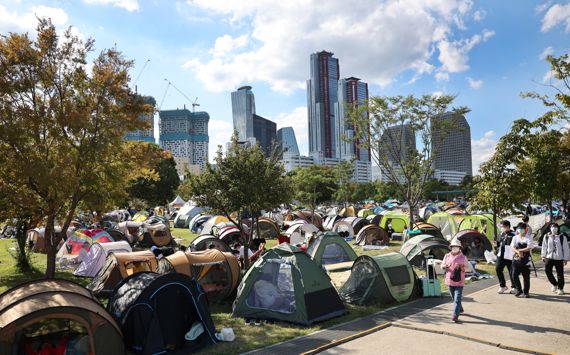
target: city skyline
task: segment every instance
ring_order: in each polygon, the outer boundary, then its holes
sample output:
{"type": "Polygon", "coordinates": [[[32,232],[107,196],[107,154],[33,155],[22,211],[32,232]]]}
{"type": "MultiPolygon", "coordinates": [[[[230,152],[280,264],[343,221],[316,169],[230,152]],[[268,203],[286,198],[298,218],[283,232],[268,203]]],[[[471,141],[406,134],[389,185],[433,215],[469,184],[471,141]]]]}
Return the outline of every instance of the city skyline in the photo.
{"type": "Polygon", "coordinates": [[[210,158],[218,145],[228,141],[232,130],[231,104],[228,93],[245,84],[255,86],[259,110],[279,128],[290,126],[295,128],[301,154],[308,154],[308,129],[298,125],[307,120],[305,81],[309,76],[307,61],[308,54],[324,49],[335,53],[342,63],[342,72],[359,77],[368,82],[370,95],[425,94],[458,94],[455,105],[466,105],[472,110],[466,117],[471,126],[474,174],[480,163],[489,157],[498,138],[506,132],[513,120],[523,117],[533,119],[546,110],[539,102],[521,98],[519,94],[526,91],[553,92],[543,85],[550,83],[549,66],[544,59],[548,54],[559,55],[567,51],[569,8],[568,1],[457,1],[435,2],[399,1],[365,1],[356,7],[347,7],[344,1],[332,1],[320,5],[317,15],[314,1],[305,1],[292,9],[278,2],[269,7],[255,1],[245,7],[233,2],[180,1],[168,7],[153,1],[121,0],[106,1],[96,0],[71,2],[6,0],[0,7],[0,29],[1,33],[33,31],[36,16],[50,16],[60,31],[70,25],[84,38],[94,37],[97,51],[115,46],[136,63],[130,75],[140,94],[154,97],[162,110],[190,106],[194,98],[211,117],[210,158]],[[167,90],[164,78],[171,80],[187,98],[175,90],[167,90]],[[141,24],[153,24],[146,31],[140,31],[141,24]]]}

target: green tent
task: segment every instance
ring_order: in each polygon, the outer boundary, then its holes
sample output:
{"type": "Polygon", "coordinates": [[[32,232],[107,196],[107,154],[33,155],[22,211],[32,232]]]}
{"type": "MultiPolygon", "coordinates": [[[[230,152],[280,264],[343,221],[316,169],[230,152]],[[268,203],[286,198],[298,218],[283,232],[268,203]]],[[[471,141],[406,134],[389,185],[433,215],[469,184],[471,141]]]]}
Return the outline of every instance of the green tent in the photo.
{"type": "Polygon", "coordinates": [[[423,267],[424,255],[431,255],[436,259],[442,260],[444,255],[449,251],[449,242],[446,240],[440,237],[427,234],[422,234],[409,239],[405,242],[400,249],[400,253],[405,256],[408,261],[414,266],[423,267]]]}
{"type": "Polygon", "coordinates": [[[310,256],[317,264],[324,265],[333,264],[356,260],[357,256],[355,252],[352,248],[338,233],[328,231],[330,232],[319,233],[314,241],[310,245],[307,252],[310,256]]]}
{"type": "Polygon", "coordinates": [[[458,227],[458,231],[469,230],[477,230],[481,233],[485,235],[488,239],[492,241],[496,239],[495,229],[493,226],[493,216],[490,214],[476,214],[472,215],[468,215],[464,216],[458,227]]]}
{"type": "Polygon", "coordinates": [[[368,216],[373,214],[373,211],[370,209],[363,209],[359,211],[358,210],[357,217],[363,218],[367,218],[368,216]]]}
{"type": "Polygon", "coordinates": [[[446,212],[438,212],[433,214],[428,218],[427,222],[439,228],[445,239],[449,241],[454,237],[458,230],[454,217],[446,212]]]}
{"type": "Polygon", "coordinates": [[[399,211],[388,211],[384,213],[384,214],[379,224],[379,226],[386,230],[387,230],[387,226],[388,222],[390,222],[395,233],[402,233],[409,225],[409,216],[399,211]]]}
{"type": "Polygon", "coordinates": [[[372,257],[364,255],[357,258],[352,267],[350,276],[346,282],[339,290],[339,294],[343,301],[357,305],[386,304],[397,302],[403,302],[409,299],[413,292],[415,287],[415,276],[411,266],[403,255],[399,253],[391,253],[372,257]]]}
{"type": "Polygon", "coordinates": [[[344,306],[324,269],[316,263],[302,250],[285,243],[275,247],[259,258],[247,272],[238,288],[237,298],[234,302],[232,316],[237,317],[282,321],[304,325],[308,325],[343,315],[346,311],[344,306]]]}

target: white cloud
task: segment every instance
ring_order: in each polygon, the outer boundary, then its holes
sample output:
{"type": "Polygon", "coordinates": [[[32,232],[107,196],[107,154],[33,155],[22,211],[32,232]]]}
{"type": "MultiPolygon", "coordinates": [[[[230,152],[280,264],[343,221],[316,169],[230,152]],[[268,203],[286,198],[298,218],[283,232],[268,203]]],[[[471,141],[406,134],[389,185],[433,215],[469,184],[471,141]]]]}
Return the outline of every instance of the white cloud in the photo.
{"type": "Polygon", "coordinates": [[[216,155],[218,149],[218,145],[222,146],[225,152],[226,145],[230,140],[232,135],[233,129],[233,122],[224,120],[214,119],[210,119],[208,126],[209,142],[209,161],[213,163],[213,160],[216,155]]]}
{"type": "Polygon", "coordinates": [[[534,9],[537,14],[540,13],[544,12],[551,4],[553,2],[549,1],[547,1],[543,3],[536,6],[534,9]]]}
{"type": "Polygon", "coordinates": [[[122,8],[130,12],[139,10],[139,7],[138,0],[83,0],[85,3],[99,5],[110,5],[114,7],[122,8]]]}
{"type": "Polygon", "coordinates": [[[478,10],[474,12],[473,16],[473,20],[477,22],[482,21],[486,16],[486,12],[483,10],[478,10]]]}
{"type": "Polygon", "coordinates": [[[299,152],[303,155],[308,154],[308,112],[306,106],[300,106],[287,113],[282,113],[271,119],[273,121],[277,124],[277,129],[285,127],[293,127],[299,148],[299,152]]]}
{"type": "Polygon", "coordinates": [[[227,56],[234,51],[246,46],[248,42],[248,36],[244,35],[234,38],[231,36],[226,34],[226,35],[217,38],[213,49],[211,49],[209,53],[215,58],[223,58],[227,56]]]}
{"type": "Polygon", "coordinates": [[[466,77],[466,81],[467,80],[470,87],[476,90],[480,89],[483,85],[483,80],[477,80],[470,77],[466,77]]]}
{"type": "Polygon", "coordinates": [[[433,97],[437,97],[435,98],[443,96],[445,93],[442,91],[435,91],[431,94],[433,97]]]}
{"type": "Polygon", "coordinates": [[[540,59],[538,60],[545,60],[547,56],[552,55],[554,51],[553,48],[554,47],[548,46],[550,47],[546,47],[541,53],[538,58],[540,59]]]}
{"type": "Polygon", "coordinates": [[[477,34],[468,39],[466,39],[455,41],[451,41],[444,39],[438,43],[439,55],[438,59],[442,64],[441,71],[451,73],[455,73],[462,72],[469,69],[468,61],[469,57],[469,52],[479,43],[485,42],[495,34],[495,31],[484,30],[481,34],[477,34]]]}
{"type": "Polygon", "coordinates": [[[16,11],[10,11],[4,6],[0,5],[0,33],[15,32],[22,32],[33,31],[37,25],[37,18],[51,18],[52,23],[57,26],[62,26],[66,24],[68,20],[68,15],[63,9],[40,5],[31,7],[26,13],[19,13],[16,11]]]}
{"type": "MultiPolygon", "coordinates": [[[[347,6],[345,0],[296,0],[276,2],[261,0],[235,1],[229,0],[188,0],[187,5],[208,15],[221,17],[241,32],[239,37],[225,35],[218,38],[213,48],[188,60],[183,66],[196,75],[210,91],[221,91],[232,90],[241,83],[259,81],[269,83],[273,90],[288,93],[299,88],[305,88],[309,72],[308,58],[310,54],[323,49],[332,51],[340,61],[341,76],[353,75],[364,78],[371,83],[384,86],[392,82],[394,77],[407,70],[422,74],[432,73],[436,68],[429,63],[433,56],[435,45],[442,41],[447,41],[454,27],[463,28],[463,18],[470,15],[473,4],[471,0],[358,0],[347,6]],[[232,43],[223,53],[224,57],[216,56],[218,41],[232,43]],[[234,46],[236,39],[243,41],[234,46]]],[[[470,47],[487,38],[483,35],[476,35],[481,38],[470,47]]],[[[467,51],[461,55],[467,58],[467,51]]]]}
{"type": "Polygon", "coordinates": [[[550,82],[555,76],[555,72],[551,70],[548,70],[544,75],[542,80],[544,84],[545,83],[550,82]]]}
{"type": "Polygon", "coordinates": [[[479,139],[471,141],[472,153],[472,165],[473,173],[476,174],[478,173],[479,167],[483,162],[485,162],[491,158],[495,151],[495,147],[497,143],[496,134],[495,132],[491,130],[484,133],[483,137],[479,139]]]}
{"type": "Polygon", "coordinates": [[[570,3],[564,4],[566,5],[556,4],[550,7],[546,12],[542,20],[542,24],[541,29],[542,32],[547,32],[559,24],[563,24],[565,28],[565,32],[570,32],[570,3]]]}
{"type": "Polygon", "coordinates": [[[449,81],[449,73],[441,71],[438,71],[434,76],[437,81],[449,81]]]}

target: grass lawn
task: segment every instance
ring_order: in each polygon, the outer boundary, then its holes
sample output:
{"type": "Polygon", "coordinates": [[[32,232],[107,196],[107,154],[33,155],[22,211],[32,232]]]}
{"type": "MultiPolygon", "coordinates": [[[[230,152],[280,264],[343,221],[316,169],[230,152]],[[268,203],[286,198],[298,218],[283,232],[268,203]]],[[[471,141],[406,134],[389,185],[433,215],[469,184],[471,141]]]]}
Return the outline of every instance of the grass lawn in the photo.
{"type": "MultiPolygon", "coordinates": [[[[213,354],[235,354],[259,348],[300,336],[363,316],[375,313],[385,308],[381,306],[363,307],[347,305],[348,314],[310,327],[303,327],[281,323],[246,326],[242,318],[232,318],[231,313],[231,301],[218,304],[212,304],[210,308],[215,325],[218,330],[224,327],[232,327],[236,335],[236,340],[231,343],[222,343],[205,350],[204,353],[213,354]]],[[[16,246],[15,241],[8,239],[0,239],[0,293],[12,287],[23,282],[44,277],[46,262],[46,254],[31,254],[31,260],[35,271],[28,273],[19,273],[15,266],[15,259],[10,255],[16,251],[10,249],[16,246]]],[[[357,254],[373,256],[400,250],[401,242],[393,241],[387,250],[364,250],[360,247],[354,247],[357,254]]],[[[173,228],[172,232],[173,236],[180,239],[179,243],[187,246],[198,236],[187,229],[173,228]]],[[[84,285],[90,282],[90,278],[82,278],[74,277],[70,271],[57,272],[57,277],[71,280],[84,285]]],[[[477,265],[478,272],[494,274],[494,266],[481,263],[477,265]]],[[[277,240],[268,240],[266,247],[271,248],[277,244],[277,240]]],[[[425,274],[424,270],[415,269],[419,275],[425,274]]],[[[442,291],[446,293],[446,288],[442,281],[442,291]]]]}

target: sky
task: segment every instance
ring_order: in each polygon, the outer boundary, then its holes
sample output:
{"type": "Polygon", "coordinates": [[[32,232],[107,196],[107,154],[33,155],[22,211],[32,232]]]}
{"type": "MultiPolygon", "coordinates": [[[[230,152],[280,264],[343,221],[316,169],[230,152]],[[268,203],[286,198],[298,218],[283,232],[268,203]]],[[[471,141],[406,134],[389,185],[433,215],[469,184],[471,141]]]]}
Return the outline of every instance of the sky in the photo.
{"type": "Polygon", "coordinates": [[[259,0],[54,0],[50,1],[0,0],[0,34],[5,35],[10,32],[34,32],[37,17],[49,17],[61,32],[70,26],[79,37],[95,39],[97,51],[114,46],[136,62],[131,72],[132,84],[141,94],[154,96],[160,109],[190,108],[196,97],[201,109],[209,113],[210,160],[220,144],[224,146],[232,134],[231,91],[245,84],[253,86],[257,113],[276,122],[278,127],[293,126],[302,155],[308,152],[306,81],[309,77],[309,54],[322,50],[332,51],[339,60],[341,77],[356,76],[369,83],[369,95],[449,94],[456,95],[454,106],[467,106],[471,110],[466,117],[471,127],[473,170],[492,155],[497,140],[508,131],[513,121],[520,118],[534,119],[546,110],[539,102],[519,97],[521,92],[534,91],[550,94],[549,84],[553,82],[545,56],[568,53],[570,41],[570,1],[536,0],[294,0],[281,1],[259,0]],[[167,84],[166,79],[173,83],[177,90],[167,84]]]}

